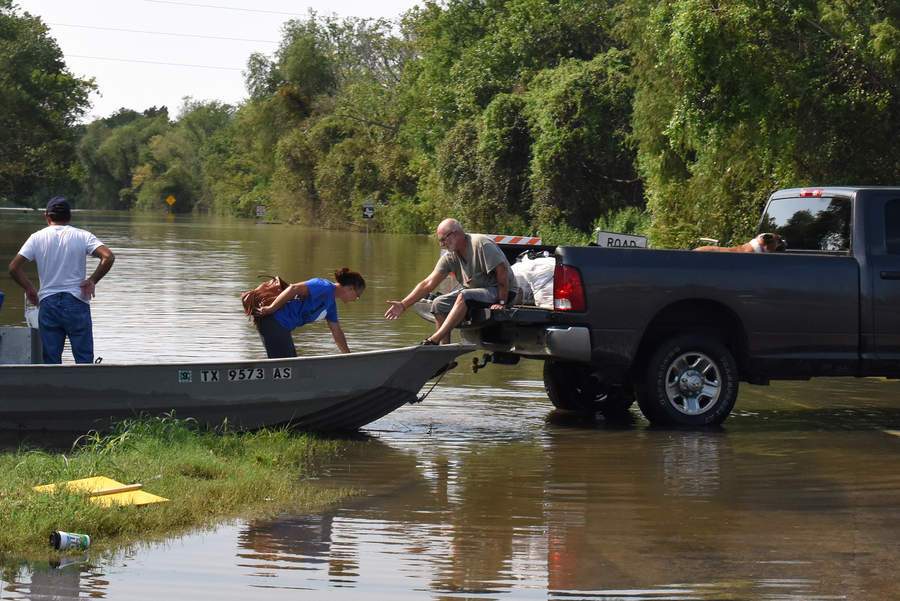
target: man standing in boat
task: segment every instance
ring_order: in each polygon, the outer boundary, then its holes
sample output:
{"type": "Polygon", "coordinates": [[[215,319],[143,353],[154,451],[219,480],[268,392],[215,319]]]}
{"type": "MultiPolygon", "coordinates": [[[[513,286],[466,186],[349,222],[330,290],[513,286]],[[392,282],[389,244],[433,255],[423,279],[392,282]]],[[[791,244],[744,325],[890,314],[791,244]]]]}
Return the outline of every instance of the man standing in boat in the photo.
{"type": "Polygon", "coordinates": [[[75,363],[93,363],[93,339],[90,300],[95,294],[95,286],[111,268],[115,259],[113,252],[91,233],[71,226],[71,206],[63,196],[55,196],[48,202],[45,214],[47,227],[31,235],[9,265],[9,274],[24,290],[28,300],[39,307],[39,329],[43,352],[43,362],[47,364],[60,364],[65,340],[68,335],[75,363]],[[37,291],[22,268],[27,260],[36,262],[41,289],[37,291]],[[100,262],[90,277],[86,277],[86,256],[98,257],[100,262]]]}
{"type": "Polygon", "coordinates": [[[440,285],[449,273],[453,273],[464,288],[438,297],[431,303],[437,326],[436,332],[421,342],[427,345],[450,343],[450,331],[463,321],[470,306],[488,306],[492,309],[503,309],[511,299],[511,294],[515,289],[514,275],[506,258],[499,246],[486,236],[466,233],[456,219],[445,219],[439,224],[436,233],[439,243],[447,252],[441,256],[431,274],[414,287],[401,301],[387,300],[390,306],[383,316],[390,320],[397,319],[407,309],[440,285]]]}

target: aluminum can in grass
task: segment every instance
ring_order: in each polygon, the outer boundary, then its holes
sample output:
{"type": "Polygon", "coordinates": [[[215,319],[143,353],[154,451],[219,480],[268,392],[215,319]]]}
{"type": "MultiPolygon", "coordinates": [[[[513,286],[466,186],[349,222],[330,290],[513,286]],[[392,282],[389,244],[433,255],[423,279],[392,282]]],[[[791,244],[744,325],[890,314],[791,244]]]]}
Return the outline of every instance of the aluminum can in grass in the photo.
{"type": "Polygon", "coordinates": [[[90,538],[88,534],[73,533],[69,533],[61,531],[53,531],[50,536],[50,543],[53,548],[57,550],[68,550],[72,549],[85,551],[90,545],[90,538]]]}

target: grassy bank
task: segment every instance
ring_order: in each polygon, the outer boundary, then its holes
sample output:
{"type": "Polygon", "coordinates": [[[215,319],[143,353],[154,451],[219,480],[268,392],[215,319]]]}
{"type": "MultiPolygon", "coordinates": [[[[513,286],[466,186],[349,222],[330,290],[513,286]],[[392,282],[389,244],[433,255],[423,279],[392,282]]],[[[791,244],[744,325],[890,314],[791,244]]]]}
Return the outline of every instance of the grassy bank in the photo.
{"type": "Polygon", "coordinates": [[[47,557],[49,534],[54,530],[87,533],[92,537],[92,548],[99,551],[138,540],[160,538],[189,528],[206,526],[229,517],[270,514],[285,509],[314,510],[352,493],[346,490],[327,490],[302,482],[316,470],[317,462],[337,456],[349,443],[278,430],[249,433],[220,433],[198,430],[189,422],[168,418],[126,421],[110,434],[83,436],[67,451],[53,452],[23,448],[17,451],[0,454],[0,562],[5,557],[47,557]],[[84,498],[70,493],[42,494],[31,490],[36,485],[72,480],[98,475],[107,476],[123,483],[142,483],[148,492],[168,498],[169,502],[139,507],[102,508],[84,498]]]}

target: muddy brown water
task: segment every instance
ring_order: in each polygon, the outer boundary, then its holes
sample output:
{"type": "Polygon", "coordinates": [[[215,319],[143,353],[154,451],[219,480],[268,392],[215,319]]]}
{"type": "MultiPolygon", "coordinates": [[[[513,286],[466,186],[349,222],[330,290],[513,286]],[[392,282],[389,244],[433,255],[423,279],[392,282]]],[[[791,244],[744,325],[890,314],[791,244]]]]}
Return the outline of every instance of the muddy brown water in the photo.
{"type": "MultiPolygon", "coordinates": [[[[703,600],[722,599],[811,600],[900,598],[900,543],[900,383],[874,379],[775,383],[769,387],[744,386],[734,414],[718,432],[655,430],[636,412],[621,423],[575,419],[553,412],[544,394],[537,361],[468,372],[464,361],[419,405],[407,406],[364,429],[365,441],[347,457],[325,467],[316,485],[362,488],[364,494],[317,514],[235,522],[160,543],[147,543],[111,556],[68,556],[62,564],[7,562],[0,578],[0,599],[157,598],[228,599],[408,599],[703,600]]],[[[323,275],[345,265],[362,272],[370,285],[360,302],[339,306],[342,323],[354,351],[412,344],[427,335],[428,325],[412,314],[394,323],[381,319],[387,298],[398,298],[431,269],[438,249],[429,237],[334,232],[222,219],[79,213],[75,218],[113,248],[119,259],[93,304],[97,353],[107,361],[230,359],[262,356],[261,343],[241,315],[236,293],[254,284],[258,273],[278,273],[290,280],[323,275]]],[[[0,212],[0,256],[5,262],[40,223],[39,216],[0,212]]],[[[320,324],[300,329],[295,338],[303,355],[335,352],[327,328],[320,324]]],[[[22,297],[3,271],[0,288],[7,293],[0,324],[22,323],[22,297]]]]}

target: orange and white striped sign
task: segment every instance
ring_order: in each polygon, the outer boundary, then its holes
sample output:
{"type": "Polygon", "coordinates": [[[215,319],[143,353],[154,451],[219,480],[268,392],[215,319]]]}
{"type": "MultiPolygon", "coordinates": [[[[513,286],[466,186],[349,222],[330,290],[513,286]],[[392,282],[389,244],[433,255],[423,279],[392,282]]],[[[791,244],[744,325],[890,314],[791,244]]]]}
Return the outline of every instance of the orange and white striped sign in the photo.
{"type": "Polygon", "coordinates": [[[488,237],[493,241],[498,244],[527,245],[540,245],[542,241],[541,237],[523,236],[511,236],[507,235],[485,234],[488,237]]]}

